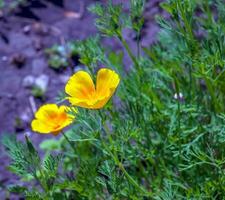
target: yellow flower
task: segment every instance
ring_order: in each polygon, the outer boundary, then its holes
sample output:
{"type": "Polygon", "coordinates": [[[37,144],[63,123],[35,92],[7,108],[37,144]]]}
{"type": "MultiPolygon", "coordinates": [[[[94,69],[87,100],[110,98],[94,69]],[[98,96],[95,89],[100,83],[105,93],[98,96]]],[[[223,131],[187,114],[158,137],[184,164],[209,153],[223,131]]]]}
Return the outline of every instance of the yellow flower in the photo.
{"type": "Polygon", "coordinates": [[[67,114],[68,109],[70,109],[66,106],[62,106],[64,105],[58,107],[56,104],[47,104],[43,106],[39,108],[39,109],[35,114],[35,118],[37,118],[33,120],[31,124],[32,130],[41,133],[46,134],[51,133],[55,135],[57,135],[61,130],[67,126],[72,123],[73,119],[75,118],[73,115],[67,114]]]}
{"type": "Polygon", "coordinates": [[[84,71],[80,71],[76,73],[71,77],[66,85],[65,90],[65,92],[69,95],[68,99],[72,105],[92,109],[99,109],[103,107],[108,101],[111,97],[115,91],[120,81],[119,75],[114,71],[109,69],[104,68],[99,70],[97,74],[96,87],[95,86],[92,79],[88,73],[84,71]]]}

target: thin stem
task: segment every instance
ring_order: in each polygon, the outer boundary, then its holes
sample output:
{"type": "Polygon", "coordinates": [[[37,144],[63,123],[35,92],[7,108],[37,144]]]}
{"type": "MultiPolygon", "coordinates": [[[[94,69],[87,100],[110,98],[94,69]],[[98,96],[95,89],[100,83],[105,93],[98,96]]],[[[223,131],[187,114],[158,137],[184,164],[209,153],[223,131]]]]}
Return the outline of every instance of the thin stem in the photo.
{"type": "Polygon", "coordinates": [[[132,185],[142,192],[144,194],[148,196],[152,196],[152,195],[151,193],[147,191],[136,182],[129,174],[126,170],[121,162],[118,162],[117,164],[126,177],[132,185]]]}
{"type": "Polygon", "coordinates": [[[179,0],[177,6],[178,4],[178,7],[180,11],[181,17],[183,20],[184,25],[189,36],[190,40],[191,41],[195,41],[193,34],[192,28],[188,21],[185,10],[183,9],[185,9],[184,6],[181,5],[181,1],[179,0]]]}
{"type": "Polygon", "coordinates": [[[63,135],[65,139],[74,151],[76,154],[76,150],[73,145],[73,144],[62,130],[62,135],[63,135]]]}
{"type": "Polygon", "coordinates": [[[140,31],[138,31],[137,34],[137,57],[139,60],[140,56],[140,31]]]}
{"type": "Polygon", "coordinates": [[[192,67],[193,66],[189,65],[189,91],[190,91],[189,95],[189,99],[192,100],[192,67]]]}
{"type": "Polygon", "coordinates": [[[36,180],[44,191],[45,192],[49,191],[48,190],[46,184],[44,184],[41,180],[36,174],[35,172],[33,175],[36,180]]]}
{"type": "Polygon", "coordinates": [[[177,100],[176,98],[177,104],[177,109],[178,125],[178,135],[179,139],[178,144],[179,142],[178,146],[179,144],[179,159],[180,161],[181,153],[181,126],[180,115],[181,111],[180,106],[180,101],[182,97],[180,95],[179,83],[177,79],[176,78],[174,79],[175,85],[175,89],[177,96],[177,100]]]}
{"type": "Polygon", "coordinates": [[[181,125],[180,120],[180,101],[179,97],[180,99],[179,95],[181,94],[178,94],[177,105],[177,107],[178,111],[177,109],[178,113],[178,124],[179,138],[179,160],[181,156],[181,128],[179,127],[181,127],[180,123],[181,125]]]}
{"type": "MultiPolygon", "coordinates": [[[[124,174],[127,179],[130,183],[131,184],[137,189],[142,192],[143,195],[146,196],[152,196],[152,193],[151,193],[147,191],[136,182],[129,174],[124,167],[122,163],[118,160],[117,155],[114,155],[107,145],[103,142],[103,145],[107,150],[112,157],[115,162],[115,163],[124,174]]],[[[110,135],[110,139],[109,140],[111,144],[112,142],[111,136],[110,135]]]]}
{"type": "MultiPolygon", "coordinates": [[[[121,162],[119,161],[116,151],[112,152],[108,146],[103,142],[105,141],[102,141],[103,146],[104,146],[112,157],[115,162],[115,163],[124,174],[127,179],[130,183],[131,184],[137,189],[142,192],[144,196],[152,196],[152,194],[151,193],[147,191],[136,182],[129,174],[126,170],[121,162]]],[[[104,128],[104,124],[103,126],[104,130],[108,136],[110,145],[113,145],[113,140],[110,133],[109,132],[107,128],[104,128]]],[[[100,115],[101,117],[101,111],[99,111],[100,115]]]]}
{"type": "Polygon", "coordinates": [[[119,40],[121,41],[125,48],[129,56],[137,68],[139,69],[139,65],[137,61],[130,48],[128,44],[124,38],[120,35],[119,37],[118,35],[119,40]]]}

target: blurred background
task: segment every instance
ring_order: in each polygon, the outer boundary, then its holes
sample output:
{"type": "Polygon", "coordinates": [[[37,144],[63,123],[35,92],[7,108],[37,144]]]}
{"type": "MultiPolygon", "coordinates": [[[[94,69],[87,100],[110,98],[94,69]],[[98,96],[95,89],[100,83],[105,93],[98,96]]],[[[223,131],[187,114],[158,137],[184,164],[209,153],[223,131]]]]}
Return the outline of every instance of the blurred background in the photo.
{"type": "MultiPolygon", "coordinates": [[[[79,58],[73,55],[67,47],[72,41],[85,39],[90,36],[94,36],[97,32],[94,24],[95,16],[90,13],[87,9],[91,4],[99,2],[106,3],[108,0],[12,0],[0,0],[0,137],[4,134],[14,134],[22,140],[25,134],[29,135],[31,139],[37,147],[42,140],[53,136],[41,135],[34,133],[30,130],[30,123],[33,118],[33,114],[38,107],[44,103],[57,101],[56,97],[62,92],[65,84],[72,73],[84,67],[79,62],[79,58]]],[[[160,7],[161,0],[149,0],[146,4],[144,19],[145,17],[145,22],[143,30],[141,34],[141,42],[142,46],[149,46],[157,41],[156,33],[160,30],[155,21],[155,15],[166,15],[160,7]]],[[[8,161],[2,147],[0,148],[0,158],[1,162],[0,171],[0,197],[3,196],[4,189],[4,185],[17,182],[16,177],[12,176],[6,169],[8,161]]],[[[102,37],[101,40],[106,48],[110,48],[118,52],[123,51],[121,45],[118,41],[102,37]]],[[[135,44],[135,34],[128,30],[124,30],[124,36],[131,46],[135,44]]],[[[123,3],[125,11],[129,9],[129,0],[113,0],[113,3],[123,3]]],[[[130,62],[126,54],[124,57],[124,67],[128,71],[130,62]]]]}

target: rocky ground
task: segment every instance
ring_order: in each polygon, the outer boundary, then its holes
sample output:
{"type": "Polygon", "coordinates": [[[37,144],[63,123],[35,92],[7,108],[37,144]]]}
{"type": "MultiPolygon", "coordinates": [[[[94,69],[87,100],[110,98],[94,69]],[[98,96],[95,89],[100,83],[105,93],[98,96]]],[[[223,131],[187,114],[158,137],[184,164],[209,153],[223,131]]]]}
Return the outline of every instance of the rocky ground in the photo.
{"type": "MultiPolygon", "coordinates": [[[[46,47],[50,47],[54,44],[60,44],[66,41],[73,40],[83,39],[95,34],[97,31],[94,25],[94,16],[88,12],[86,8],[92,3],[97,2],[105,2],[107,1],[87,0],[57,0],[43,0],[37,1],[33,0],[27,5],[18,8],[12,11],[0,10],[0,105],[0,137],[4,134],[15,134],[22,139],[25,133],[29,134],[32,140],[38,146],[39,142],[49,136],[39,135],[31,132],[29,124],[33,117],[33,112],[42,104],[46,102],[54,102],[57,95],[63,88],[70,74],[70,69],[66,69],[59,73],[49,67],[45,51],[46,47]],[[32,85],[36,85],[46,90],[46,96],[44,101],[33,97],[30,89],[32,85]]],[[[154,42],[159,28],[156,24],[154,18],[156,14],[165,14],[159,6],[160,0],[148,0],[145,12],[145,24],[142,36],[142,45],[149,46],[154,42]]],[[[4,188],[6,184],[14,183],[18,180],[5,169],[8,163],[6,156],[1,146],[0,157],[1,162],[0,171],[0,197],[4,196],[4,188]]],[[[109,45],[116,50],[121,50],[121,44],[107,39],[103,39],[104,44],[109,45]]],[[[134,46],[133,35],[130,31],[125,31],[125,37],[133,47],[134,46]]],[[[114,3],[119,2],[124,4],[125,10],[128,9],[128,1],[120,0],[113,0],[114,3]]],[[[130,63],[126,57],[123,64],[130,63]]],[[[77,66],[74,66],[75,71],[77,66]]]]}

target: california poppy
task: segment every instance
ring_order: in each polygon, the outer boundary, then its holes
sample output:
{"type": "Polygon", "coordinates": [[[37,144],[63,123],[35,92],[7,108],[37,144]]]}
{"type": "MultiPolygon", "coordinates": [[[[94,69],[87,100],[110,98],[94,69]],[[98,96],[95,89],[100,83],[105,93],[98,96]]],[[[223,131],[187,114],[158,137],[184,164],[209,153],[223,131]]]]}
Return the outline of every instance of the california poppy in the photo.
{"type": "Polygon", "coordinates": [[[64,128],[70,124],[71,124],[75,117],[76,116],[71,115],[67,113],[68,107],[63,105],[58,107],[56,104],[47,104],[43,106],[39,108],[39,109],[35,114],[35,118],[32,122],[31,124],[32,130],[41,133],[46,134],[51,133],[55,135],[56,135],[64,128]]]}
{"type": "Polygon", "coordinates": [[[96,88],[91,77],[87,72],[83,71],[79,71],[72,76],[70,78],[68,82],[65,87],[65,92],[69,95],[68,99],[71,104],[75,106],[92,109],[99,109],[103,107],[108,101],[111,97],[115,91],[120,81],[119,75],[114,71],[106,68],[103,68],[98,71],[97,75],[96,84],[96,88]]]}

